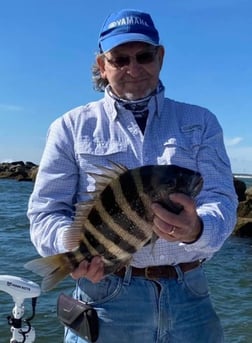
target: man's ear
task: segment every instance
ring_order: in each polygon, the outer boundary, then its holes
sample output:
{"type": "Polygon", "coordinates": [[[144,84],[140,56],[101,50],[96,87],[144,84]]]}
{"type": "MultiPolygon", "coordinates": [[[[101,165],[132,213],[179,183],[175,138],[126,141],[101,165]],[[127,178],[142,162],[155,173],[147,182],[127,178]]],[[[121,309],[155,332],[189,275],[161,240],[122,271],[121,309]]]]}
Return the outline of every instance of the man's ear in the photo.
{"type": "Polygon", "coordinates": [[[96,62],[99,68],[100,72],[102,78],[105,79],[106,77],[105,64],[105,60],[102,54],[98,55],[96,58],[96,62]]]}
{"type": "Polygon", "coordinates": [[[165,54],[165,50],[163,46],[159,46],[158,51],[158,57],[160,66],[160,70],[161,70],[163,63],[164,56],[165,54]]]}

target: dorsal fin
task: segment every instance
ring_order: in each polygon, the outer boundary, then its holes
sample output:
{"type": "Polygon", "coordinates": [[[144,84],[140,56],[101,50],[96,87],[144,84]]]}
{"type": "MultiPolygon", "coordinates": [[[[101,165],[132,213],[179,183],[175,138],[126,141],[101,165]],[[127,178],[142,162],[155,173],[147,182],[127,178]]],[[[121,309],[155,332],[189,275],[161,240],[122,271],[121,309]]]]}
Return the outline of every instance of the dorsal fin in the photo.
{"type": "Polygon", "coordinates": [[[89,175],[95,179],[96,183],[96,187],[95,191],[88,192],[93,198],[100,194],[109,183],[114,179],[128,170],[126,167],[118,163],[111,161],[109,161],[112,167],[108,167],[96,165],[94,166],[101,172],[88,172],[89,175]]]}
{"type": "Polygon", "coordinates": [[[115,162],[114,162],[110,160],[111,161],[109,161],[111,165],[112,165],[114,170],[117,170],[119,174],[121,174],[127,171],[128,169],[127,167],[119,163],[115,162]]]}
{"type": "Polygon", "coordinates": [[[108,162],[111,164],[111,167],[104,166],[98,165],[94,165],[98,170],[102,172],[103,173],[97,173],[89,172],[88,174],[92,176],[93,174],[96,175],[101,175],[108,178],[112,178],[116,177],[125,172],[128,170],[126,167],[121,164],[111,161],[108,162]]]}

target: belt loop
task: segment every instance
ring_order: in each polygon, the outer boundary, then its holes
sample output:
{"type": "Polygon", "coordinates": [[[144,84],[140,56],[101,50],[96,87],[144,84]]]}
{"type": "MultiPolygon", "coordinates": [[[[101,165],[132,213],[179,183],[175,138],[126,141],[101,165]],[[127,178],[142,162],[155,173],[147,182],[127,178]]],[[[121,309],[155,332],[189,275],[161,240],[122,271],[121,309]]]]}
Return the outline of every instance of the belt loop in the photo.
{"type": "Polygon", "coordinates": [[[179,283],[183,282],[183,270],[182,272],[181,268],[179,264],[177,265],[174,266],[174,267],[176,271],[178,277],[177,280],[179,283]]]}
{"type": "Polygon", "coordinates": [[[132,273],[132,268],[131,266],[127,266],[126,268],[125,266],[125,273],[123,279],[123,285],[128,286],[130,284],[132,273]]]}

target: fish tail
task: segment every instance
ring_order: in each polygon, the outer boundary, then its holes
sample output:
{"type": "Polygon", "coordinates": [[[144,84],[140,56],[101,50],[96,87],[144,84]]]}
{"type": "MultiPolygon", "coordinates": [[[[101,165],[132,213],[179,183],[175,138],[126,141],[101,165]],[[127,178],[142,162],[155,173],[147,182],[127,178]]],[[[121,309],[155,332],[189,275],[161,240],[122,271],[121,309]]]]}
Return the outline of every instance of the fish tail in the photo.
{"type": "Polygon", "coordinates": [[[50,256],[40,258],[30,261],[24,265],[25,268],[43,277],[41,285],[41,290],[46,292],[53,288],[61,281],[71,273],[76,267],[76,265],[74,266],[71,260],[68,255],[70,253],[63,253],[50,256]]]}

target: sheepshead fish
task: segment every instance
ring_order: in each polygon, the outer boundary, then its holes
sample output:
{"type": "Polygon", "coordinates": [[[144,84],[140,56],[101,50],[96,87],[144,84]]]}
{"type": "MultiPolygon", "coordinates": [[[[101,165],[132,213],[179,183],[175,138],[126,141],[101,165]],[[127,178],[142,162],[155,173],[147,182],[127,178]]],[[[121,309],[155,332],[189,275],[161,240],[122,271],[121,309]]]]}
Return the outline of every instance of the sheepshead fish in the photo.
{"type": "Polygon", "coordinates": [[[143,166],[133,169],[128,169],[121,165],[111,162],[111,168],[99,167],[99,173],[88,173],[96,180],[96,191],[90,192],[91,200],[77,204],[75,217],[71,226],[64,234],[64,245],[68,251],[63,253],[33,260],[27,263],[25,267],[43,277],[41,288],[45,291],[52,289],[60,281],[73,271],[83,259],[90,261],[94,256],[99,255],[103,258],[105,275],[112,273],[129,264],[133,254],[147,244],[154,243],[157,238],[153,231],[153,213],[151,209],[151,204],[156,201],[168,210],[178,214],[182,208],[177,204],[172,203],[169,198],[170,194],[175,192],[183,193],[193,198],[200,192],[203,182],[200,173],[174,165],[151,165],[143,166]]]}

